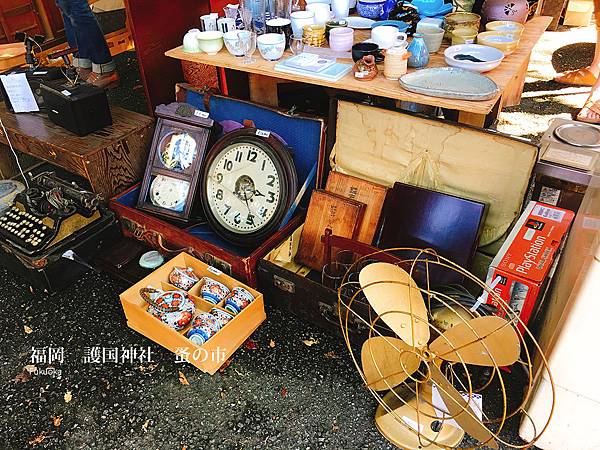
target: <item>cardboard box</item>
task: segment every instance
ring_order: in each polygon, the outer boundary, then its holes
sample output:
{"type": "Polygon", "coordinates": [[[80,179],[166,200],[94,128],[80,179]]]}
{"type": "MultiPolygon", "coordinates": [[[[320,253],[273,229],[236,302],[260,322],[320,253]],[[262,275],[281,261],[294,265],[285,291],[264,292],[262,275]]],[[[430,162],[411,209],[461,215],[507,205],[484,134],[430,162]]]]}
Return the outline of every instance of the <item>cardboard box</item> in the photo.
{"type": "MultiPolygon", "coordinates": [[[[263,295],[259,292],[241,283],[220,271],[185,253],[181,253],[119,295],[127,320],[128,326],[143,335],[175,353],[181,358],[189,362],[204,372],[214,374],[221,366],[259,326],[266,318],[263,295]],[[169,275],[174,267],[191,267],[199,278],[206,276],[222,283],[230,289],[234,287],[242,287],[249,291],[256,299],[245,308],[205,343],[200,347],[185,337],[190,325],[178,332],[147,312],[148,305],[139,294],[140,289],[150,286],[166,290],[177,290],[177,288],[169,284],[169,275]]],[[[215,305],[200,298],[200,289],[202,281],[200,281],[187,292],[196,305],[196,314],[207,312],[215,306],[223,308],[223,301],[215,305]]]]}
{"type": "Polygon", "coordinates": [[[588,0],[571,0],[566,9],[563,22],[563,26],[584,27],[589,26],[594,10],[593,2],[588,0]]]}
{"type": "MultiPolygon", "coordinates": [[[[486,282],[520,317],[524,324],[527,324],[532,315],[538,299],[543,295],[547,282],[551,278],[558,255],[574,217],[574,212],[543,204],[539,202],[531,201],[523,212],[489,268],[486,282]]],[[[487,302],[498,306],[498,302],[492,297],[488,297],[487,302]]],[[[500,307],[499,315],[505,316],[505,311],[500,307]]]]}

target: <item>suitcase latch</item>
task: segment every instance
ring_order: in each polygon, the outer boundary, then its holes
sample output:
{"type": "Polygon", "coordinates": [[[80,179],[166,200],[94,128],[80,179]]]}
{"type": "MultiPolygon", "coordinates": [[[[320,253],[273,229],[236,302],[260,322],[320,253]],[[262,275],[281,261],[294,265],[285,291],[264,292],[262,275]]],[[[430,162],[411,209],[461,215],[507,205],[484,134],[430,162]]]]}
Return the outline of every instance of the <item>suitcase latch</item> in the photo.
{"type": "Polygon", "coordinates": [[[227,275],[231,275],[231,264],[230,264],[224,260],[217,257],[207,252],[205,252],[202,259],[209,265],[220,270],[227,275]]]}
{"type": "Polygon", "coordinates": [[[295,284],[292,282],[276,275],[274,275],[273,278],[274,286],[278,288],[283,291],[293,294],[295,293],[295,284]]]}

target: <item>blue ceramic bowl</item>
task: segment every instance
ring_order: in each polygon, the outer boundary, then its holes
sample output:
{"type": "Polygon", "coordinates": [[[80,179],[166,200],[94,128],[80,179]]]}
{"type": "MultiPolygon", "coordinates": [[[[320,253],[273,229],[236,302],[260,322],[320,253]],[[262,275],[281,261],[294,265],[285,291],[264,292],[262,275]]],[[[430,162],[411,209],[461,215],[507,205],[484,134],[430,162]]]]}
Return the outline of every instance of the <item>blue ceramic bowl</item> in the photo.
{"type": "Polygon", "coordinates": [[[385,0],[358,0],[356,8],[360,16],[371,19],[375,20],[380,18],[384,11],[385,0]]]}

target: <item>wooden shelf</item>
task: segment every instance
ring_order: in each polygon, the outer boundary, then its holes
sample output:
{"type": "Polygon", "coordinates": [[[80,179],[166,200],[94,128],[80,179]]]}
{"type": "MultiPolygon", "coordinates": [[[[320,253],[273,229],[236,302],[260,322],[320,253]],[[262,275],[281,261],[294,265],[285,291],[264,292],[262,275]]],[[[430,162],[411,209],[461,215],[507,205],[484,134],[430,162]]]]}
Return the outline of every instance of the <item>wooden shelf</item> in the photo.
{"type": "MultiPolygon", "coordinates": [[[[505,107],[514,102],[516,97],[520,98],[521,90],[531,51],[551,21],[552,17],[536,16],[527,23],[517,50],[506,58],[498,68],[486,73],[498,86],[500,91],[495,98],[485,101],[469,101],[438,98],[409,92],[401,88],[397,81],[391,81],[384,78],[381,70],[377,78],[369,83],[356,80],[351,73],[337,82],[333,82],[309,78],[297,75],[278,72],[274,70],[275,62],[267,61],[261,58],[257,49],[256,55],[256,63],[246,65],[242,63],[242,58],[233,57],[224,47],[217,55],[212,56],[205,53],[185,53],[181,47],[166,51],[166,55],[173,58],[241,71],[283,80],[300,82],[371,95],[441,107],[460,111],[473,116],[475,124],[480,122],[480,117],[490,114],[502,96],[507,98],[500,103],[505,107]]],[[[438,53],[432,54],[428,67],[445,67],[443,48],[438,53]]],[[[357,42],[368,38],[369,31],[356,30],[355,35],[357,42]]]]}

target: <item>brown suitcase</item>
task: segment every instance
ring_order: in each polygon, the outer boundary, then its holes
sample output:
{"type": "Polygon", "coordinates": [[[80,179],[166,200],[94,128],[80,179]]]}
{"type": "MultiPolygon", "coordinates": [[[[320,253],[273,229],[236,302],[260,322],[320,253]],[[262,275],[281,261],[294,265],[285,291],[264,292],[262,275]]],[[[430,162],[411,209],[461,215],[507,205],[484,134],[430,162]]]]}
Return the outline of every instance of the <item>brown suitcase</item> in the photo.
{"type": "MultiPolygon", "coordinates": [[[[449,122],[340,100],[332,105],[328,133],[329,141],[327,147],[334,149],[328,158],[334,171],[365,179],[388,187],[399,181],[481,201],[491,207],[484,231],[488,242],[496,240],[509,228],[513,220],[519,215],[539,149],[530,142],[487,130],[477,129],[449,122]],[[496,187],[496,196],[490,195],[487,182],[496,187]],[[493,164],[503,165],[490,173],[493,164]],[[479,159],[472,159],[473,151],[478,152],[479,159]],[[399,138],[391,140],[390,135],[399,138]]],[[[267,302],[284,308],[311,322],[333,331],[340,333],[337,292],[321,285],[321,272],[312,271],[293,262],[295,244],[283,242],[283,249],[277,248],[258,263],[259,287],[267,302]],[[277,254],[284,254],[284,258],[277,258],[277,254]]],[[[364,338],[366,329],[363,321],[356,318],[349,323],[349,334],[360,339],[364,338]]],[[[368,314],[368,305],[356,303],[355,307],[363,316],[368,314]]],[[[299,241],[300,230],[296,230],[295,235],[299,241]]]]}
{"type": "MultiPolygon", "coordinates": [[[[166,254],[173,254],[184,251],[253,287],[257,286],[256,269],[258,261],[302,224],[303,208],[300,208],[294,217],[283,227],[256,248],[252,249],[245,249],[237,247],[224,241],[214,234],[207,225],[178,226],[145,212],[135,208],[139,193],[139,184],[115,197],[110,201],[110,206],[118,215],[125,235],[142,241],[166,254]]],[[[300,186],[306,181],[314,165],[317,164],[316,181],[311,181],[310,188],[320,183],[323,170],[325,135],[325,125],[322,119],[294,114],[223,96],[205,94],[186,85],[178,85],[178,100],[192,104],[197,108],[208,112],[215,121],[232,120],[242,123],[246,120],[252,120],[257,128],[273,131],[286,141],[292,149],[300,186]]],[[[308,192],[301,206],[307,206],[308,192]]]]}

